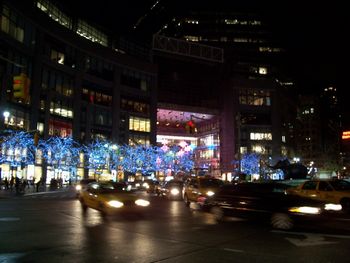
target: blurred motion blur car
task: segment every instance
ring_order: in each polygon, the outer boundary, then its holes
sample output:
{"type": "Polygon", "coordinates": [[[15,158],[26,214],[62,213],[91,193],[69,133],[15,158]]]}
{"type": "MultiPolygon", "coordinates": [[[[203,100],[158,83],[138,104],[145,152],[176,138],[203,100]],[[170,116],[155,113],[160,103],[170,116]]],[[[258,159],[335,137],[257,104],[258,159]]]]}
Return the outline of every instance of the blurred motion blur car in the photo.
{"type": "Polygon", "coordinates": [[[256,220],[266,221],[270,223],[273,228],[287,230],[293,228],[296,222],[311,220],[320,221],[324,219],[328,219],[337,214],[341,209],[341,205],[329,205],[324,202],[294,195],[285,195],[286,184],[270,182],[268,183],[243,183],[227,185],[222,186],[218,192],[212,197],[207,200],[208,209],[214,216],[217,221],[222,221],[227,216],[232,216],[256,220]]]}
{"type": "Polygon", "coordinates": [[[213,196],[220,186],[224,184],[222,180],[211,177],[192,177],[194,178],[189,178],[185,183],[183,187],[183,199],[187,207],[188,206],[190,205],[190,202],[194,202],[198,204],[202,207],[206,206],[205,205],[206,198],[213,196]]]}
{"type": "Polygon", "coordinates": [[[159,192],[160,185],[159,181],[153,180],[145,180],[142,184],[142,188],[144,188],[145,189],[147,193],[151,193],[158,194],[159,192]]]}
{"type": "Polygon", "coordinates": [[[89,183],[96,182],[96,180],[94,179],[83,179],[79,181],[75,186],[76,193],[76,197],[79,198],[79,195],[82,190],[86,188],[86,187],[89,183]]]}
{"type": "Polygon", "coordinates": [[[88,184],[87,187],[82,190],[79,198],[83,211],[87,211],[87,208],[91,208],[100,211],[103,216],[126,212],[131,213],[135,213],[139,214],[145,211],[150,205],[150,201],[143,196],[141,196],[134,191],[130,189],[126,183],[119,183],[108,181],[110,182],[97,182],[88,184]]]}
{"type": "Polygon", "coordinates": [[[169,199],[170,200],[182,200],[183,181],[177,180],[171,180],[167,182],[160,188],[160,195],[169,199]]]}
{"type": "Polygon", "coordinates": [[[335,179],[319,179],[317,180],[308,180],[297,186],[287,190],[287,194],[297,195],[299,196],[311,198],[331,203],[341,204],[344,212],[350,212],[350,182],[345,180],[335,179]]]}

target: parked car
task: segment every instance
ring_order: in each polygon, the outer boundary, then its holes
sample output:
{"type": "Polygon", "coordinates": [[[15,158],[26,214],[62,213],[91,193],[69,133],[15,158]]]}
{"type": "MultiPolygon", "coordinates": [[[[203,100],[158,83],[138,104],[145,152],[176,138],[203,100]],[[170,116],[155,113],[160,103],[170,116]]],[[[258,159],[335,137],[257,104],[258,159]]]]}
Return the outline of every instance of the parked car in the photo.
{"type": "Polygon", "coordinates": [[[273,228],[286,230],[292,228],[297,221],[302,220],[318,220],[325,219],[332,216],[340,211],[342,206],[329,206],[324,202],[294,195],[286,195],[285,190],[289,187],[285,184],[270,182],[268,183],[245,183],[226,185],[222,186],[218,192],[212,197],[207,200],[207,204],[211,213],[215,216],[216,220],[220,221],[224,220],[226,216],[233,216],[270,222],[273,228]]]}
{"type": "Polygon", "coordinates": [[[143,196],[142,197],[134,191],[130,189],[126,183],[117,183],[109,181],[110,182],[96,182],[88,184],[86,188],[81,191],[79,199],[82,207],[85,212],[89,208],[91,208],[100,211],[103,216],[126,212],[129,213],[140,213],[144,212],[147,207],[150,206],[150,201],[143,196]]]}
{"type": "Polygon", "coordinates": [[[182,200],[183,181],[177,180],[171,180],[167,182],[160,188],[160,195],[169,199],[170,200],[182,200]]]}
{"type": "Polygon", "coordinates": [[[214,195],[217,190],[224,184],[222,180],[211,177],[202,177],[201,176],[197,177],[189,178],[185,183],[183,189],[183,199],[186,205],[189,206],[190,202],[194,202],[198,204],[203,207],[207,198],[214,195]]]}
{"type": "Polygon", "coordinates": [[[345,180],[335,179],[326,179],[328,180],[321,179],[316,180],[308,180],[297,186],[287,190],[287,194],[291,194],[315,199],[320,200],[331,203],[341,204],[344,212],[350,212],[350,182],[345,180]]]}
{"type": "Polygon", "coordinates": [[[76,197],[79,198],[79,195],[82,190],[86,188],[86,187],[89,183],[96,182],[96,180],[94,179],[83,179],[79,181],[75,186],[76,193],[76,197]]]}

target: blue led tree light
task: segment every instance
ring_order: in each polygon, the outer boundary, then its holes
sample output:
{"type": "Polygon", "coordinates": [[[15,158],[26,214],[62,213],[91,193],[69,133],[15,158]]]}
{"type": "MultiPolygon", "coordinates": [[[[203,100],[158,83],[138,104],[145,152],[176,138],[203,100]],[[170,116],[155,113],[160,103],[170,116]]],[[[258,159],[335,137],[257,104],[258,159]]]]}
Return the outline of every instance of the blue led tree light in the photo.
{"type": "Polygon", "coordinates": [[[246,174],[249,175],[253,175],[260,174],[260,155],[255,153],[247,153],[242,156],[241,163],[241,172],[246,174]]]}
{"type": "Polygon", "coordinates": [[[63,137],[65,138],[54,136],[45,141],[43,140],[39,140],[38,149],[42,151],[42,155],[46,161],[48,165],[53,167],[54,169],[59,171],[66,170],[66,171],[73,167],[77,166],[79,162],[79,155],[81,151],[81,147],[72,138],[68,137],[63,137]]]}
{"type": "Polygon", "coordinates": [[[100,178],[101,170],[108,167],[109,166],[110,158],[110,148],[111,146],[109,142],[102,140],[96,139],[88,145],[84,146],[83,149],[87,157],[87,168],[93,169],[94,171],[94,176],[100,178]]]}
{"type": "Polygon", "coordinates": [[[36,148],[33,141],[33,136],[29,133],[24,131],[20,131],[6,130],[0,138],[1,144],[0,163],[8,163],[11,167],[12,170],[20,166],[23,168],[29,164],[33,164],[35,160],[35,156],[36,148]]]}

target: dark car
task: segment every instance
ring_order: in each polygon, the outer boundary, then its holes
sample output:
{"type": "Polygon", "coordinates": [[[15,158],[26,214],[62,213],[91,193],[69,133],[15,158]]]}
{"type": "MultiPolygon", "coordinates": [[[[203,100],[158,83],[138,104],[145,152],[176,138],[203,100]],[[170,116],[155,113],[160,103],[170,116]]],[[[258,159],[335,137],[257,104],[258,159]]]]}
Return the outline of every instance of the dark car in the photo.
{"type": "Polygon", "coordinates": [[[171,180],[167,182],[160,188],[160,195],[169,199],[170,200],[182,200],[183,181],[177,180],[171,180]]]}
{"type": "Polygon", "coordinates": [[[196,177],[188,178],[184,185],[183,190],[183,199],[187,207],[188,206],[189,206],[191,202],[193,202],[199,205],[203,208],[205,205],[207,197],[208,198],[214,195],[215,195],[216,191],[225,183],[221,180],[216,178],[203,176],[200,176],[196,177]]]}
{"type": "Polygon", "coordinates": [[[272,182],[270,183],[242,183],[234,185],[225,185],[220,188],[216,195],[206,201],[211,212],[218,221],[222,220],[227,216],[234,216],[257,220],[268,220],[271,224],[273,228],[282,229],[291,229],[298,220],[319,220],[336,213],[341,210],[341,206],[333,205],[328,205],[324,202],[296,196],[286,195],[285,191],[288,186],[281,183],[272,182]]]}
{"type": "Polygon", "coordinates": [[[94,179],[83,179],[81,180],[77,183],[75,187],[76,193],[77,198],[78,198],[81,191],[86,188],[86,187],[89,183],[96,182],[96,180],[94,179]]]}
{"type": "Polygon", "coordinates": [[[149,180],[145,180],[142,184],[142,188],[144,188],[145,189],[147,193],[156,194],[160,193],[159,192],[160,185],[159,181],[155,180],[153,180],[147,179],[149,180]]]}

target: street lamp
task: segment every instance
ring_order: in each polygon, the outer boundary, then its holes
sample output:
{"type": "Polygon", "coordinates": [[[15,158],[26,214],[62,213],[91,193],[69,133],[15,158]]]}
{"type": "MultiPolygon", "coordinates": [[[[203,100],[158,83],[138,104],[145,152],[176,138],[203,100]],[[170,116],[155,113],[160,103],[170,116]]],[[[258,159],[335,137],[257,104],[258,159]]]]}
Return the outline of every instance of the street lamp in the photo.
{"type": "Polygon", "coordinates": [[[8,111],[4,111],[3,113],[4,119],[4,123],[6,127],[6,130],[8,128],[9,120],[10,112],[8,111]]]}

